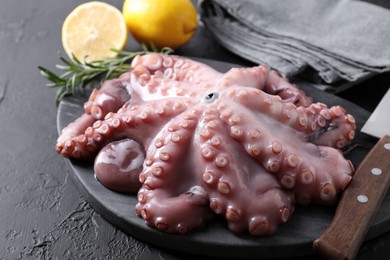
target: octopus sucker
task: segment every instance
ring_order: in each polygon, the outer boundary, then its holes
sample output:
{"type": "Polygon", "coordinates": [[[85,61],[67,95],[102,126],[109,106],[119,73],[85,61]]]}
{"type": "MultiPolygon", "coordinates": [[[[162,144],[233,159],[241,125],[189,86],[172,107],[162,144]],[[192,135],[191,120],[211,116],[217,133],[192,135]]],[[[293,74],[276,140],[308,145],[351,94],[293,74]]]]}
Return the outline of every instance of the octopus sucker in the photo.
{"type": "Polygon", "coordinates": [[[255,145],[251,145],[247,146],[247,149],[246,149],[249,155],[255,158],[260,156],[262,152],[261,148],[255,145]]]}
{"type": "Polygon", "coordinates": [[[254,218],[250,220],[249,231],[252,235],[262,236],[267,234],[269,228],[269,224],[267,220],[259,218],[254,218]]]}
{"type": "Polygon", "coordinates": [[[280,220],[282,223],[286,223],[289,219],[291,216],[293,210],[288,209],[290,208],[284,207],[279,210],[280,212],[280,220]]]}
{"type": "Polygon", "coordinates": [[[271,146],[271,147],[273,153],[278,154],[281,152],[283,148],[281,144],[277,141],[272,141],[271,146]]]}
{"type": "Polygon", "coordinates": [[[105,81],[99,90],[94,90],[84,106],[85,113],[62,130],[56,145],[56,151],[65,157],[80,159],[95,159],[97,178],[109,188],[122,192],[132,192],[137,194],[136,214],[145,220],[146,224],[163,232],[183,234],[202,227],[216,214],[226,219],[226,226],[234,233],[247,233],[258,236],[269,236],[275,233],[279,225],[286,223],[293,215],[295,204],[307,205],[311,203],[331,205],[337,202],[338,194],[343,191],[352,178],[354,170],[352,163],[344,158],[340,150],[351,143],[355,137],[356,121],[342,106],[329,107],[313,100],[287,79],[265,65],[261,65],[250,68],[233,68],[225,73],[221,73],[202,63],[178,56],[156,53],[152,53],[133,58],[130,71],[115,79],[105,81]],[[108,183],[113,177],[131,175],[131,180],[108,183]],[[109,163],[110,172],[104,171],[102,160],[109,163]]]}
{"type": "Polygon", "coordinates": [[[227,156],[223,155],[218,155],[215,160],[215,164],[218,168],[222,168],[226,167],[229,163],[229,158],[227,156]]]}
{"type": "Polygon", "coordinates": [[[232,184],[228,184],[230,183],[226,181],[224,181],[220,179],[219,183],[218,184],[218,191],[223,194],[229,194],[232,190],[232,184]]]}
{"type": "Polygon", "coordinates": [[[294,154],[291,154],[286,157],[287,166],[291,167],[289,168],[294,168],[298,166],[299,162],[299,158],[298,156],[294,154]]]}
{"type": "Polygon", "coordinates": [[[336,191],[334,185],[331,184],[331,183],[327,183],[321,188],[320,197],[324,202],[326,205],[326,203],[330,203],[331,204],[335,199],[336,191]]]}
{"type": "Polygon", "coordinates": [[[152,170],[151,171],[152,174],[157,177],[162,177],[164,173],[164,168],[161,166],[154,166],[152,170]]]}
{"type": "Polygon", "coordinates": [[[295,185],[295,181],[296,177],[294,174],[288,173],[286,174],[285,174],[280,178],[280,182],[283,187],[287,189],[293,189],[295,185]]]}
{"type": "Polygon", "coordinates": [[[225,212],[223,212],[225,207],[224,206],[218,199],[214,198],[213,198],[211,199],[210,200],[210,205],[211,211],[212,209],[215,214],[222,214],[225,212]]]}
{"type": "Polygon", "coordinates": [[[269,159],[266,163],[266,169],[271,173],[275,173],[279,171],[280,169],[280,161],[277,159],[269,159]]]}
{"type": "Polygon", "coordinates": [[[225,216],[226,214],[226,219],[229,221],[234,222],[239,221],[241,219],[241,215],[239,211],[233,208],[229,208],[226,213],[225,216]]]}
{"type": "Polygon", "coordinates": [[[312,183],[315,179],[315,176],[311,170],[304,170],[299,174],[300,176],[300,180],[302,184],[308,184],[312,183]]]}
{"type": "Polygon", "coordinates": [[[215,158],[216,154],[216,152],[214,148],[209,146],[210,145],[205,145],[202,149],[201,151],[202,155],[205,160],[211,160],[215,158]]]}
{"type": "Polygon", "coordinates": [[[203,180],[206,184],[211,185],[215,183],[216,181],[216,177],[213,171],[209,170],[207,170],[203,173],[202,178],[203,180]]]}

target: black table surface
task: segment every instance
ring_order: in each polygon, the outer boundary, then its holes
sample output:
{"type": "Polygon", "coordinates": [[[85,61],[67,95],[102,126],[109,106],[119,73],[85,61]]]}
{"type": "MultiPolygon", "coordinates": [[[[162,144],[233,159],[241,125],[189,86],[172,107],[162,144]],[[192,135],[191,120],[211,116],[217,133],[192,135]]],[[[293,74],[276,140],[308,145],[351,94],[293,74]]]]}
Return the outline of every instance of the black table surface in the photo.
{"type": "MultiPolygon", "coordinates": [[[[56,125],[57,109],[54,102],[55,89],[46,88],[47,81],[38,73],[37,65],[52,68],[57,64],[59,55],[64,55],[61,42],[61,29],[63,21],[70,11],[83,1],[77,0],[0,0],[0,173],[0,259],[199,259],[197,255],[185,254],[147,244],[121,231],[109,223],[98,214],[82,196],[70,177],[72,171],[64,159],[55,152],[54,146],[58,135],[56,125]]],[[[253,65],[222,48],[201,24],[194,38],[175,53],[181,55],[213,59],[245,65],[253,65]]],[[[353,102],[369,111],[373,110],[389,86],[390,73],[384,73],[358,83],[350,89],[337,94],[353,102]]],[[[382,259],[390,254],[390,234],[386,234],[365,242],[359,251],[358,259],[382,259]]],[[[130,51],[140,50],[139,45],[130,37],[126,49],[130,51]]],[[[123,1],[107,1],[121,9],[123,1]]]]}

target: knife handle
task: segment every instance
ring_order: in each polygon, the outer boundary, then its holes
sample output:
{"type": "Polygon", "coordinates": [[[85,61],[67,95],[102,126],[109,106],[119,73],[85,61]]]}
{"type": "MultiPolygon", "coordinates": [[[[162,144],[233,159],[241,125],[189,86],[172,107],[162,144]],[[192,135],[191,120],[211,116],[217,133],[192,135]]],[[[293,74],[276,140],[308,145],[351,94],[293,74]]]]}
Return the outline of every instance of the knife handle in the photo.
{"type": "Polygon", "coordinates": [[[353,177],[352,180],[343,193],[336,210],[335,216],[327,230],[317,239],[313,243],[314,251],[326,259],[354,259],[356,256],[373,219],[385,195],[390,183],[390,136],[388,135],[381,138],[360,164],[353,177]]]}

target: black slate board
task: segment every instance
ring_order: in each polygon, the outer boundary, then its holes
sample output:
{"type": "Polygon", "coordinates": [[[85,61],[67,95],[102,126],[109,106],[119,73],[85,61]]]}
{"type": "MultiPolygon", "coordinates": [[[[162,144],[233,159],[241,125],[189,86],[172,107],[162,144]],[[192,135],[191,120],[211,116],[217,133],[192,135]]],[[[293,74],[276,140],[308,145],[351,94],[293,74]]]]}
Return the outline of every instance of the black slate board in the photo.
{"type": "MultiPolygon", "coordinates": [[[[80,162],[72,160],[67,160],[72,168],[74,173],[72,177],[85,198],[94,208],[98,212],[108,221],[125,232],[142,240],[160,247],[171,249],[188,253],[227,258],[255,258],[259,259],[278,258],[287,258],[312,254],[312,242],[325,230],[332,220],[335,208],[330,208],[319,206],[297,207],[291,220],[286,224],[279,226],[277,233],[271,237],[255,237],[248,235],[235,235],[228,230],[223,219],[217,218],[209,222],[204,228],[192,231],[184,235],[174,235],[161,232],[147,226],[142,219],[136,216],[135,207],[137,200],[136,196],[117,193],[106,188],[94,178],[93,167],[92,163],[80,162]]],[[[341,105],[354,116],[357,122],[357,130],[359,131],[369,116],[369,112],[349,102],[334,95],[317,90],[311,84],[297,81],[297,85],[316,100],[330,105],[341,105]]],[[[83,104],[88,96],[83,97],[68,97],[60,102],[57,118],[57,126],[59,131],[83,113],[83,104]]],[[[388,193],[383,201],[366,239],[374,238],[390,230],[390,193],[388,193]]],[[[365,148],[357,148],[347,157],[353,162],[356,168],[369,149],[365,148]]],[[[358,132],[356,138],[354,143],[370,147],[375,143],[376,139],[358,132]]],[[[226,71],[234,65],[227,63],[202,59],[202,61],[222,72],[226,71]]]]}

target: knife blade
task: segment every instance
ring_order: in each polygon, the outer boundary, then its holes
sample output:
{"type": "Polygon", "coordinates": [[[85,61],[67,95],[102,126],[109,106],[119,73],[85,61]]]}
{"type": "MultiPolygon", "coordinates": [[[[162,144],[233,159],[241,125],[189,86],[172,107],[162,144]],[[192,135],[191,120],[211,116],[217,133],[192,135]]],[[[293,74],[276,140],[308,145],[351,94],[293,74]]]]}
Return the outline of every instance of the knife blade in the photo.
{"type": "Polygon", "coordinates": [[[330,225],[321,236],[314,241],[313,246],[314,251],[325,259],[355,259],[358,252],[373,219],[390,185],[390,117],[388,113],[390,110],[390,88],[363,127],[362,132],[381,138],[361,162],[356,171],[351,181],[343,193],[338,204],[334,217],[330,225]]]}

